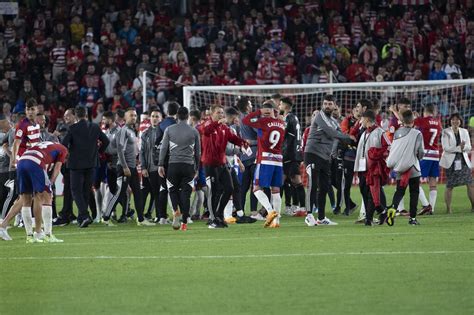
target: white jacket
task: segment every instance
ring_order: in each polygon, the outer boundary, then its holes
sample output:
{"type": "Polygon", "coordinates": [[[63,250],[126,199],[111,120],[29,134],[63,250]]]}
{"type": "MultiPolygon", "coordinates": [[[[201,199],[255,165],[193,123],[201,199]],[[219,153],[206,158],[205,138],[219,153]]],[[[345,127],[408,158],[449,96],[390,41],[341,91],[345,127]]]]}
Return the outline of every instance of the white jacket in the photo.
{"type": "Polygon", "coordinates": [[[461,146],[456,146],[456,139],[453,131],[451,127],[442,130],[441,142],[443,149],[443,153],[440,160],[440,166],[446,169],[450,168],[454,160],[457,153],[462,153],[465,161],[468,167],[472,168],[471,162],[469,158],[468,154],[471,150],[471,142],[468,130],[463,128],[459,128],[460,139],[465,142],[464,150],[461,150],[461,146]]]}

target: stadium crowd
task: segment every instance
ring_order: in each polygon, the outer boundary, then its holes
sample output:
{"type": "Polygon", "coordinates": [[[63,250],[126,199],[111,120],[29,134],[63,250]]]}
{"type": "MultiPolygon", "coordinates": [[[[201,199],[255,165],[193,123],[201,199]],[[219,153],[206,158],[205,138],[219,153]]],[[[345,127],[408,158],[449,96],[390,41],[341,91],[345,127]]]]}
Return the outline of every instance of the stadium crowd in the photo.
{"type": "MultiPolygon", "coordinates": [[[[442,92],[435,91],[423,108],[412,108],[410,100],[398,97],[396,105],[384,109],[390,113],[389,124],[383,127],[378,101],[359,99],[342,110],[333,95],[326,95],[315,111],[304,136],[291,98],[276,95],[261,104],[252,104],[244,96],[231,106],[224,108],[218,104],[208,104],[190,111],[182,106],[182,87],[188,85],[215,85],[433,80],[450,80],[472,77],[474,34],[471,0],[409,5],[404,2],[336,1],[289,2],[279,1],[195,1],[174,2],[120,1],[112,3],[76,1],[69,3],[50,1],[44,6],[33,1],[20,8],[17,16],[2,16],[3,38],[0,42],[2,126],[4,132],[2,170],[3,221],[0,230],[4,234],[9,221],[20,211],[30,241],[36,242],[41,230],[32,230],[30,198],[16,200],[16,194],[42,193],[26,179],[33,156],[50,157],[38,162],[55,179],[58,171],[45,168],[48,164],[61,165],[65,184],[63,210],[56,215],[55,202],[46,198],[37,201],[49,215],[42,219],[63,226],[77,220],[80,227],[87,227],[94,220],[109,226],[126,221],[136,213],[138,225],[172,224],[174,228],[186,230],[189,222],[203,218],[201,211],[204,203],[210,228],[221,228],[233,223],[251,223],[265,219],[265,227],[278,227],[283,193],[287,215],[304,215],[307,226],[336,225],[325,214],[326,193],[330,197],[333,213],[349,215],[358,207],[350,198],[353,173],[357,173],[363,201],[358,221],[372,226],[374,212],[379,213],[379,223],[392,225],[396,214],[408,213],[410,224],[417,225],[418,197],[422,205],[421,214],[432,214],[436,203],[436,179],[439,175],[439,159],[448,177],[445,201],[449,212],[452,188],[465,184],[474,209],[474,195],[468,153],[472,149],[469,134],[462,127],[471,117],[471,97],[460,100],[460,104],[444,105],[442,92]],[[89,166],[79,194],[74,188],[77,170],[52,143],[60,142],[71,152],[79,152],[73,140],[75,125],[81,122],[88,128],[100,123],[99,141],[97,165],[89,166]],[[392,201],[388,201],[382,188],[389,178],[388,168],[393,169],[398,188],[392,201]],[[400,155],[407,147],[417,153],[400,166],[400,155]],[[430,182],[429,199],[419,187],[421,176],[430,182]],[[308,169],[308,187],[305,191],[300,168],[303,161],[308,169]],[[403,196],[408,185],[410,193],[409,212],[404,209],[403,196]],[[76,218],[72,211],[73,199],[81,208],[82,217],[76,218]],[[143,85],[147,85],[146,112],[142,103],[143,85]],[[168,220],[167,207],[169,195],[174,221],[168,220]],[[250,216],[244,213],[247,198],[250,202],[250,216]],[[143,71],[154,73],[143,82],[143,71]],[[134,197],[135,209],[129,207],[131,193],[134,197]],[[116,208],[120,203],[123,214],[118,218],[116,208]],[[441,138],[444,151],[442,158],[438,146],[441,138]],[[193,203],[189,204],[192,188],[195,192],[193,203]]],[[[58,241],[48,227],[49,241],[58,241]]]]}

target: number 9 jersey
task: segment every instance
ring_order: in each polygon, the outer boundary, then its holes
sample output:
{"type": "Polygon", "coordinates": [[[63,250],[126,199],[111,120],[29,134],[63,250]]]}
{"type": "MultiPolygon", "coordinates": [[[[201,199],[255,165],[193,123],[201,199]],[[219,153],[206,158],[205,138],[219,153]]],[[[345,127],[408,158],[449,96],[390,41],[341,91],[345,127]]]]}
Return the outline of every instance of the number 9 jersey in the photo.
{"type": "Polygon", "coordinates": [[[282,150],[285,132],[285,123],[281,120],[277,118],[267,117],[261,116],[261,110],[256,111],[251,113],[244,117],[242,121],[244,124],[256,129],[257,129],[258,146],[257,159],[257,164],[262,164],[278,166],[283,166],[283,161],[282,150]]]}

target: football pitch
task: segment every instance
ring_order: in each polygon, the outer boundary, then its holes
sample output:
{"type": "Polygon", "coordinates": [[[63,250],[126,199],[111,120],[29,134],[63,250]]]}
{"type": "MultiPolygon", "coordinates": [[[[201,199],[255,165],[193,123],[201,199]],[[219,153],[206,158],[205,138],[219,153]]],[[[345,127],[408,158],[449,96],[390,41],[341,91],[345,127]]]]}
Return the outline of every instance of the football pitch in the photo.
{"type": "MultiPolygon", "coordinates": [[[[24,229],[13,228],[9,230],[14,242],[0,242],[0,314],[227,314],[474,314],[474,216],[471,212],[465,189],[461,187],[454,190],[452,215],[445,215],[444,188],[440,185],[436,215],[419,217],[421,226],[408,226],[406,217],[397,217],[394,227],[383,226],[367,227],[354,223],[357,213],[347,217],[330,215],[340,226],[308,228],[302,219],[283,216],[281,229],[263,229],[261,221],[251,225],[233,225],[226,229],[209,230],[203,221],[189,225],[186,232],[172,230],[170,226],[138,227],[132,223],[110,227],[94,224],[83,230],[70,226],[54,228],[56,236],[65,240],[62,244],[25,244],[24,229]]],[[[394,191],[390,186],[386,191],[389,201],[394,191]]],[[[360,204],[358,191],[354,188],[355,201],[360,204]]]]}

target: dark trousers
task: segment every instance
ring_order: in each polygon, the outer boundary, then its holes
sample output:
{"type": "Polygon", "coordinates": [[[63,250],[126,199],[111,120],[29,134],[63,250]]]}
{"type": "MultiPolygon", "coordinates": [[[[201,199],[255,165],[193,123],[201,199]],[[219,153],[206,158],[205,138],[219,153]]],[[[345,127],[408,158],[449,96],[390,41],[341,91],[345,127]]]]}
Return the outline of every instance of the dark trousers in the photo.
{"type": "Polygon", "coordinates": [[[123,170],[119,165],[118,167],[117,180],[117,192],[109,202],[105,210],[104,217],[105,221],[109,219],[113,208],[115,208],[119,201],[119,199],[122,199],[122,205],[126,204],[126,194],[129,185],[133,194],[135,206],[137,212],[137,216],[139,221],[143,221],[143,212],[144,208],[142,195],[138,173],[136,168],[130,168],[131,176],[127,177],[124,175],[123,170]]]}
{"type": "Polygon", "coordinates": [[[89,199],[92,189],[93,180],[93,176],[94,168],[89,169],[77,170],[70,169],[70,180],[71,186],[72,196],[78,208],[78,222],[81,222],[88,218],[90,218],[88,210],[89,199]]]}
{"type": "Polygon", "coordinates": [[[224,165],[220,166],[205,166],[206,180],[208,185],[209,193],[208,206],[208,210],[213,214],[215,218],[224,219],[223,215],[224,209],[228,202],[232,194],[233,188],[232,179],[228,168],[224,165]]]}
{"type": "MultiPolygon", "coordinates": [[[[413,177],[415,178],[410,178],[408,184],[409,188],[410,200],[410,217],[415,219],[417,212],[418,201],[419,195],[420,177],[413,177]]],[[[392,205],[393,208],[397,209],[398,206],[406,191],[406,187],[401,187],[400,180],[397,180],[397,188],[393,198],[392,205]]]]}
{"type": "MultiPolygon", "coordinates": [[[[143,178],[144,186],[143,191],[150,194],[150,204],[149,208],[147,212],[151,215],[152,211],[151,205],[154,205],[156,214],[156,217],[161,218],[160,213],[159,201],[159,196],[161,184],[161,177],[159,176],[157,171],[150,171],[148,178],[143,178]]],[[[145,201],[145,194],[143,194],[144,198],[145,201]]],[[[166,204],[165,207],[166,209],[166,204]]]]}
{"type": "Polygon", "coordinates": [[[160,219],[164,218],[165,220],[167,217],[168,193],[168,189],[167,185],[166,178],[163,178],[158,175],[156,178],[156,181],[158,184],[159,189],[158,200],[156,207],[157,207],[157,215],[160,219]]]}
{"type": "Polygon", "coordinates": [[[169,163],[167,170],[168,190],[172,205],[173,211],[181,210],[182,216],[182,222],[186,223],[189,216],[191,192],[194,186],[194,182],[195,170],[194,165],[183,163],[169,163]]]}
{"type": "Polygon", "coordinates": [[[252,193],[253,189],[253,184],[254,174],[256,166],[255,164],[244,164],[245,168],[245,169],[242,175],[241,194],[241,200],[242,210],[246,209],[245,208],[247,194],[250,190],[250,210],[253,211],[257,211],[258,201],[254,194],[252,193]]]}
{"type": "Polygon", "coordinates": [[[63,207],[59,215],[62,218],[69,221],[73,215],[73,201],[71,185],[71,181],[70,170],[66,168],[62,169],[63,178],[63,182],[64,186],[63,191],[63,207]]]}
{"type": "MultiPolygon", "coordinates": [[[[308,208],[313,204],[318,204],[318,219],[322,221],[325,217],[325,211],[326,199],[328,192],[331,187],[331,164],[330,160],[325,160],[318,156],[314,154],[309,153],[305,153],[305,163],[309,169],[308,170],[308,179],[309,185],[308,190],[311,197],[306,199],[309,201],[308,208]]],[[[311,208],[308,209],[309,212],[311,208]]]]}
{"type": "Polygon", "coordinates": [[[344,201],[346,209],[349,210],[355,205],[351,198],[351,190],[354,172],[354,167],[355,163],[354,161],[350,161],[344,160],[344,164],[343,162],[344,168],[343,172],[344,180],[343,193],[344,197],[344,201]]]}
{"type": "Polygon", "coordinates": [[[234,169],[230,167],[229,171],[231,175],[233,186],[233,190],[232,194],[233,204],[236,210],[238,211],[243,210],[243,208],[241,196],[241,186],[238,179],[237,175],[234,169]]]}
{"type": "Polygon", "coordinates": [[[384,206],[386,202],[385,199],[385,195],[382,186],[380,188],[381,207],[377,209],[375,208],[374,201],[371,190],[370,191],[370,186],[367,185],[365,173],[359,173],[359,186],[362,197],[365,205],[366,211],[366,221],[371,222],[373,221],[374,212],[380,213],[384,210],[384,206]]]}

